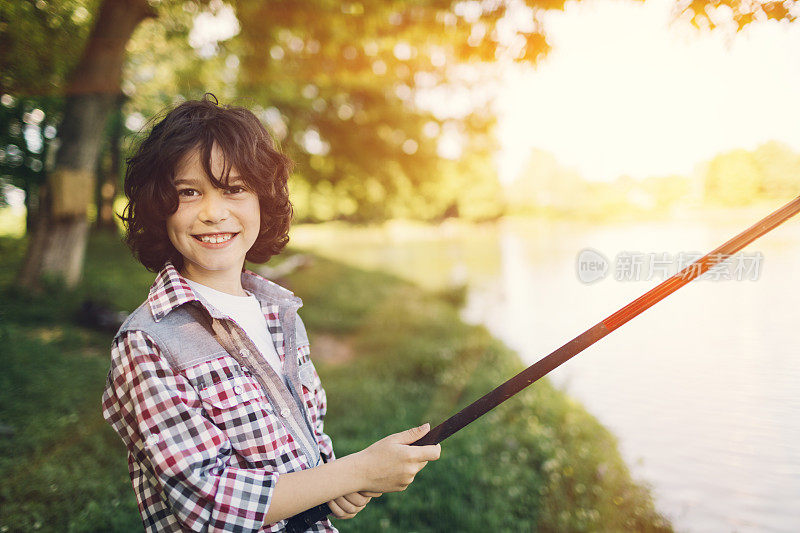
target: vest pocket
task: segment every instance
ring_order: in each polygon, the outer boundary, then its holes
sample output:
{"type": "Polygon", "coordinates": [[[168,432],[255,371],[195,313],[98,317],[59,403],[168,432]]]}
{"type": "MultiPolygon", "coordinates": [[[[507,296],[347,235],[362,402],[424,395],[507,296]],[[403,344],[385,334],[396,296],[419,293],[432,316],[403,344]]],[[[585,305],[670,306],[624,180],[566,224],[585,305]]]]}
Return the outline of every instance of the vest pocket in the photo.
{"type": "Polygon", "coordinates": [[[278,463],[277,459],[281,446],[287,443],[288,434],[274,412],[269,400],[264,394],[259,383],[253,378],[244,374],[238,374],[231,377],[211,384],[196,391],[210,420],[225,433],[236,453],[249,462],[258,467],[275,467],[278,463]]]}
{"type": "Polygon", "coordinates": [[[269,404],[264,397],[259,384],[249,377],[245,375],[238,375],[231,378],[214,383],[198,391],[198,393],[203,403],[207,403],[218,409],[228,409],[236,406],[241,403],[260,398],[264,399],[265,406],[269,408],[269,404]]]}

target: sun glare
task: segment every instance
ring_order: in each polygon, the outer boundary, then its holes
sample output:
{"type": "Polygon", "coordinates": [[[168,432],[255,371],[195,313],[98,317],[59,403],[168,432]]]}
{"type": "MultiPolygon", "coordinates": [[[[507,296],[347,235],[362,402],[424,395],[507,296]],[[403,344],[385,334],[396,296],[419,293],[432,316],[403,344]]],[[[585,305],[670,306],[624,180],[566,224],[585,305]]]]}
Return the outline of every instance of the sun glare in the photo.
{"type": "Polygon", "coordinates": [[[502,181],[514,180],[533,147],[553,153],[562,165],[573,168],[589,180],[612,180],[624,174],[636,178],[677,174],[690,175],[696,165],[721,152],[737,148],[752,149],[769,140],[781,140],[796,150],[800,149],[800,101],[795,97],[800,84],[800,67],[795,52],[800,49],[800,27],[772,22],[753,25],[738,34],[699,32],[670,12],[675,2],[660,0],[643,2],[601,0],[589,3],[568,3],[564,11],[555,11],[543,17],[552,51],[536,68],[509,66],[496,104],[499,117],[498,132],[502,148],[497,160],[502,181]]]}

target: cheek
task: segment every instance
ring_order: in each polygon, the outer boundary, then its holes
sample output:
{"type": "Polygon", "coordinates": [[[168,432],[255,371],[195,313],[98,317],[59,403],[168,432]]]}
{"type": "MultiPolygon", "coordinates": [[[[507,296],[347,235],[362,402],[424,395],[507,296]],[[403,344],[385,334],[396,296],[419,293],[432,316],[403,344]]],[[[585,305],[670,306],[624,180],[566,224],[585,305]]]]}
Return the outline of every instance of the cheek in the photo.
{"type": "Polygon", "coordinates": [[[166,220],[166,230],[169,240],[175,245],[175,237],[176,233],[175,224],[173,217],[171,217],[166,220]]]}
{"type": "Polygon", "coordinates": [[[176,248],[178,247],[180,238],[185,232],[186,224],[185,219],[185,215],[180,208],[178,210],[166,219],[166,230],[169,239],[176,248]]]}
{"type": "Polygon", "coordinates": [[[258,233],[260,232],[261,220],[260,205],[257,198],[252,201],[252,202],[248,210],[248,222],[255,232],[258,233]]]}

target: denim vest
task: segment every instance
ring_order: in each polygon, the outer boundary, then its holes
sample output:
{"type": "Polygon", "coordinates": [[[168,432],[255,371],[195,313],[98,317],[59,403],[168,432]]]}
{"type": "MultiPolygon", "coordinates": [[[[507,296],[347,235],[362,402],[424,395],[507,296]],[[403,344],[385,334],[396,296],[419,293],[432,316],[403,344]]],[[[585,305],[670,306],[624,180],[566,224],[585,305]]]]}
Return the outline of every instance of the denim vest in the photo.
{"type": "MultiPolygon", "coordinates": [[[[308,344],[307,332],[297,312],[303,302],[287,290],[274,284],[268,285],[245,278],[250,274],[244,273],[243,284],[247,290],[253,293],[262,305],[278,306],[279,329],[283,339],[283,347],[276,345],[276,350],[284,352],[284,380],[273,370],[241,327],[214,308],[198,294],[194,294],[199,301],[189,301],[160,316],[154,316],[148,300],[130,315],[118,331],[117,336],[127,331],[142,331],[154,340],[175,373],[180,373],[189,367],[228,355],[236,359],[242,369],[250,372],[259,382],[276,411],[284,414],[284,424],[306,457],[306,463],[314,467],[321,462],[321,456],[310,418],[302,399],[302,384],[309,386],[313,379],[313,370],[309,364],[301,368],[298,362],[298,347],[308,344]]],[[[271,331],[274,340],[276,332],[271,331]]]]}

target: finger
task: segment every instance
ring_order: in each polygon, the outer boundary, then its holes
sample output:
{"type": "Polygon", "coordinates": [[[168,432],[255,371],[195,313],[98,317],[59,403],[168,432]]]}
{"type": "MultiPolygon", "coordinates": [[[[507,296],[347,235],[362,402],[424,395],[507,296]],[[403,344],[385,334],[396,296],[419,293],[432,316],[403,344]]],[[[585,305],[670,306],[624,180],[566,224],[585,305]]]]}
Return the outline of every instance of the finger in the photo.
{"type": "Polygon", "coordinates": [[[357,492],[355,493],[351,493],[343,496],[343,498],[351,504],[359,508],[363,508],[370,500],[372,498],[364,496],[357,492]]]}
{"type": "Polygon", "coordinates": [[[328,505],[333,515],[337,518],[341,518],[346,514],[334,501],[330,501],[329,500],[328,505]]]}
{"type": "Polygon", "coordinates": [[[401,444],[411,444],[419,439],[429,432],[430,428],[430,424],[428,423],[423,424],[423,425],[400,432],[389,436],[390,439],[395,442],[401,444]]]}
{"type": "Polygon", "coordinates": [[[364,507],[359,505],[351,503],[346,497],[337,497],[334,501],[345,513],[350,514],[356,514],[364,507]]]}
{"type": "Polygon", "coordinates": [[[328,505],[332,512],[335,517],[341,519],[347,519],[352,518],[355,514],[345,512],[337,503],[336,501],[329,501],[328,505]]]}
{"type": "Polygon", "coordinates": [[[434,445],[420,446],[414,447],[413,459],[418,461],[423,462],[438,460],[440,456],[441,452],[441,444],[436,444],[434,445]]]}
{"type": "Polygon", "coordinates": [[[382,493],[377,492],[363,491],[359,491],[359,494],[366,497],[372,498],[376,498],[382,496],[382,493]]]}

